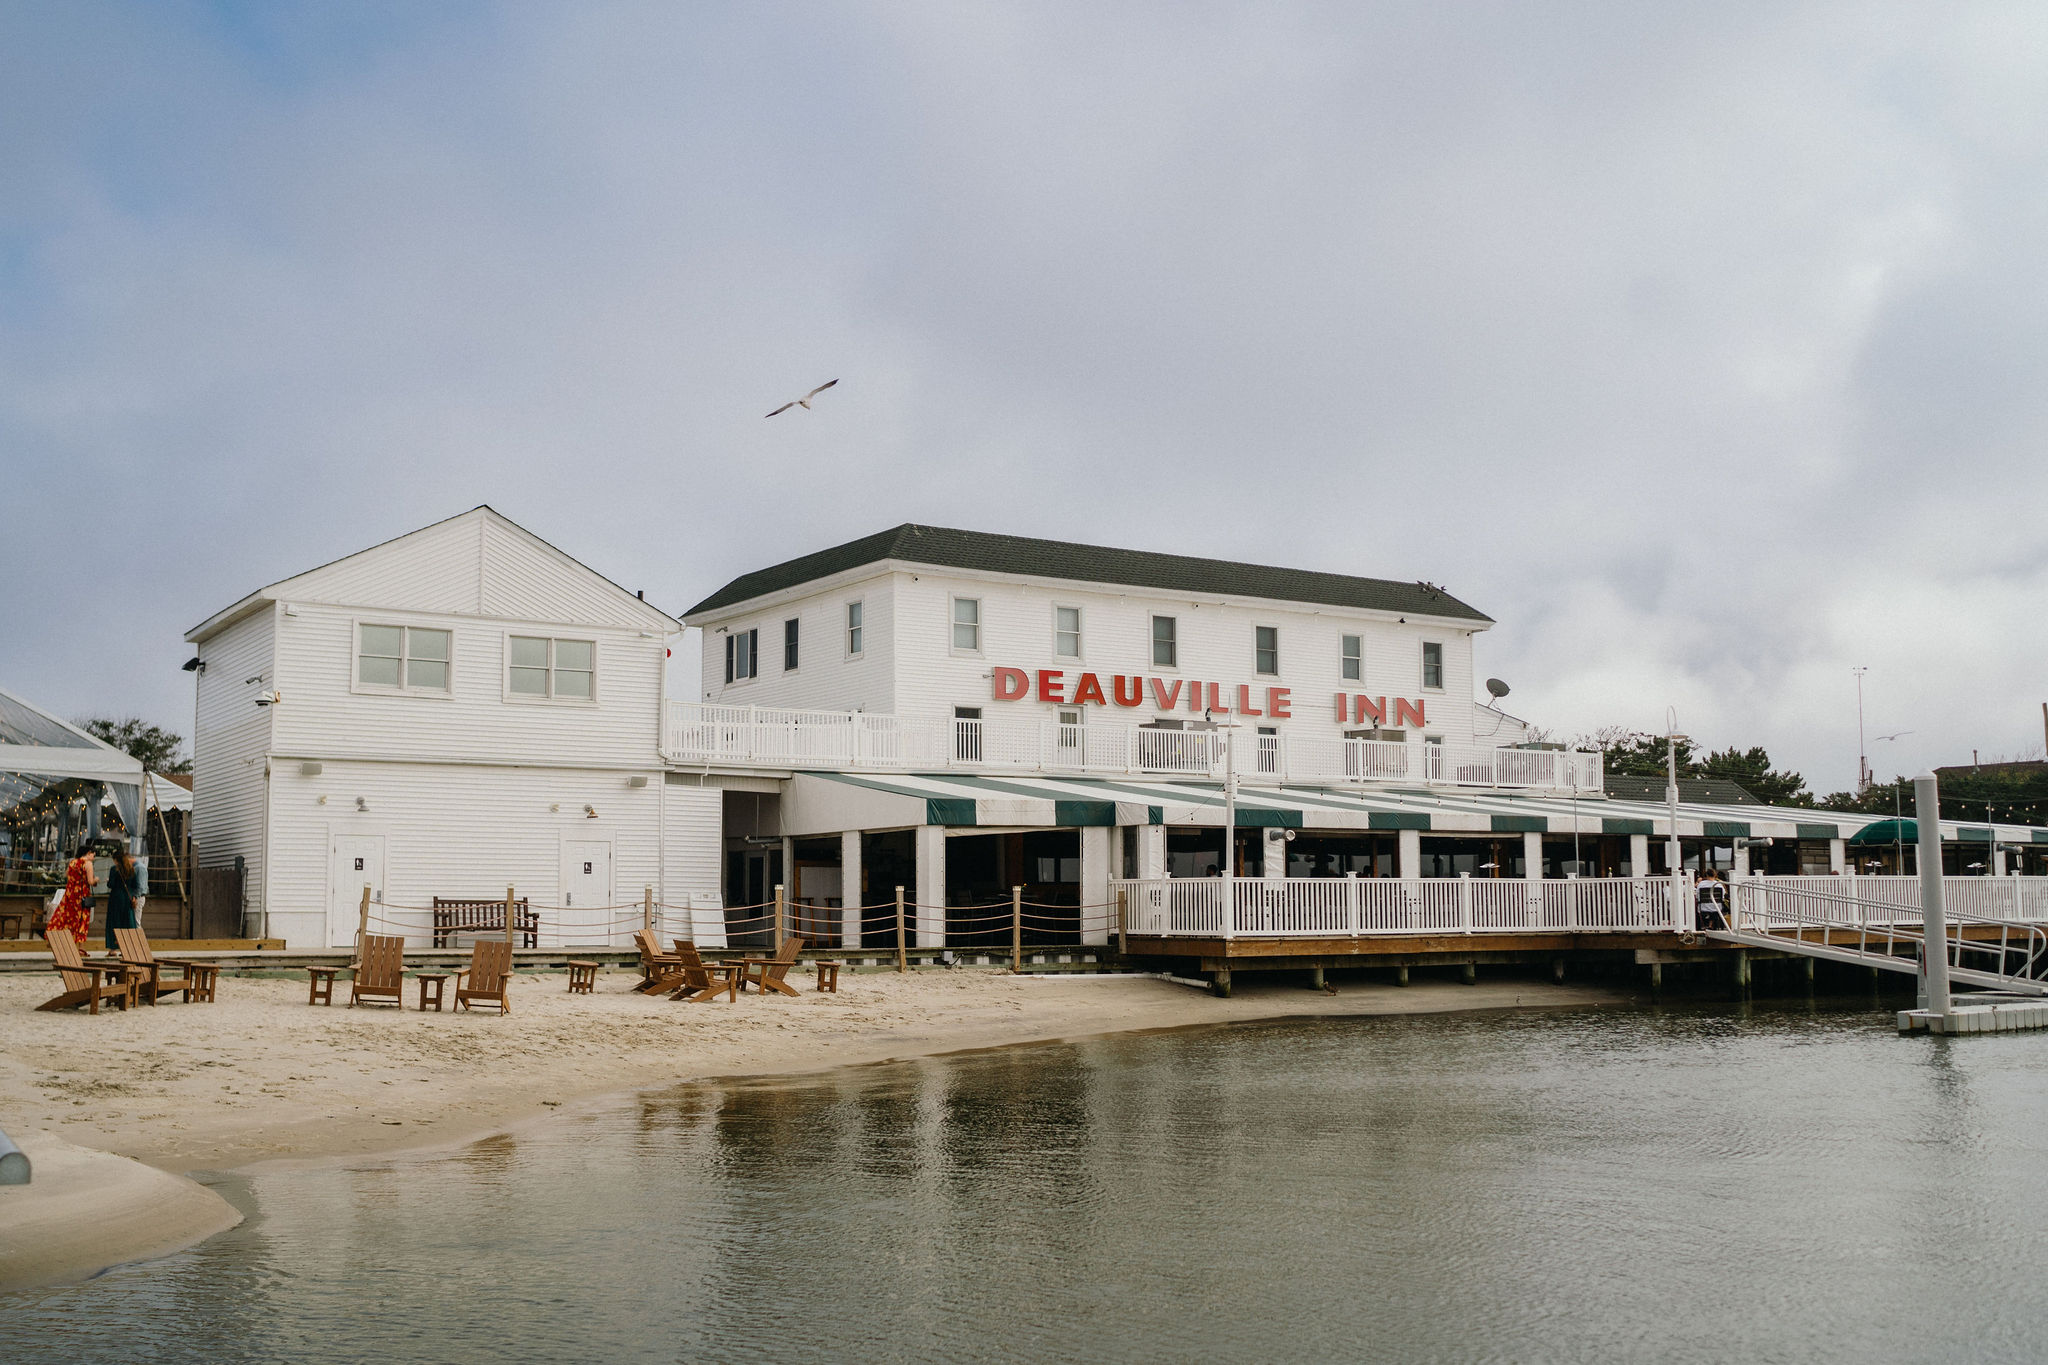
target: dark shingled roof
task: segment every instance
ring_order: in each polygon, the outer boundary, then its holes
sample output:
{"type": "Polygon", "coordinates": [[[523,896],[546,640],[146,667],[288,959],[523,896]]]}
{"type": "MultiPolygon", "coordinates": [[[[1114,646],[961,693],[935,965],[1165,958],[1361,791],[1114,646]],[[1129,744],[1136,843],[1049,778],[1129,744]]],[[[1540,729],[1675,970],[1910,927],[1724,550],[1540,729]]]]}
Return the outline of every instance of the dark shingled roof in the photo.
{"type": "MultiPolygon", "coordinates": [[[[1681,777],[1678,784],[1680,801],[1690,804],[1725,805],[1763,805],[1756,797],[1738,784],[1727,779],[1681,777]]],[[[1662,777],[1647,777],[1610,773],[1603,773],[1604,793],[1611,798],[1634,801],[1661,802],[1666,801],[1666,779],[1662,777]]]]}
{"type": "Polygon", "coordinates": [[[751,600],[869,564],[892,560],[935,567],[1002,573],[1189,593],[1247,597],[1491,622],[1491,618],[1446,593],[1420,584],[937,527],[907,524],[741,576],[684,613],[687,617],[751,600]]]}

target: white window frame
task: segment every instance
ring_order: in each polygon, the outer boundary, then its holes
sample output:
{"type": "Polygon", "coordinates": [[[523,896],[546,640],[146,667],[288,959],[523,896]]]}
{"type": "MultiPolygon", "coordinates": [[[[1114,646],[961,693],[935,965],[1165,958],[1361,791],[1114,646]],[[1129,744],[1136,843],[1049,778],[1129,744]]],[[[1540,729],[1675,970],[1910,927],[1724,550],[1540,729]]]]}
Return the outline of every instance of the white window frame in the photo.
{"type": "Polygon", "coordinates": [[[1079,662],[1085,660],[1085,614],[1082,607],[1077,604],[1055,602],[1052,606],[1052,651],[1054,660],[1069,659],[1079,662]],[[1060,653],[1060,637],[1062,633],[1059,624],[1061,611],[1074,611],[1076,624],[1073,633],[1075,640],[1075,653],[1069,655],[1060,653]]]}
{"type": "Polygon", "coordinates": [[[352,645],[348,664],[351,694],[377,696],[403,696],[433,699],[451,699],[454,694],[456,678],[453,628],[445,625],[408,624],[370,618],[357,618],[352,621],[352,645]],[[432,630],[448,635],[447,687],[417,687],[404,682],[396,686],[361,682],[362,630],[366,626],[401,630],[400,676],[407,679],[410,659],[410,632],[414,630],[432,630]]]}
{"type": "Polygon", "coordinates": [[[601,676],[599,642],[594,636],[542,634],[534,630],[507,630],[503,632],[501,679],[503,701],[514,704],[550,706],[595,707],[601,695],[601,676]],[[548,694],[544,696],[512,691],[511,684],[513,642],[514,638],[547,640],[548,646],[547,682],[548,694]],[[564,642],[589,644],[591,648],[591,695],[587,697],[559,697],[553,694],[558,667],[555,661],[556,645],[564,642]]]}
{"type": "Polygon", "coordinates": [[[799,671],[802,647],[801,630],[801,616],[783,619],[782,655],[782,669],[784,673],[799,671]],[[793,648],[796,655],[796,662],[790,661],[793,648]]]}
{"type": "Polygon", "coordinates": [[[1444,691],[1447,668],[1447,654],[1444,644],[1439,641],[1424,640],[1420,642],[1418,658],[1419,668],[1419,686],[1426,691],[1444,691]],[[1437,650],[1438,681],[1434,684],[1428,683],[1428,650],[1433,647],[1437,650]]]}
{"type": "Polygon", "coordinates": [[[1178,616],[1153,612],[1148,614],[1148,655],[1152,668],[1178,671],[1178,616]],[[1160,663],[1157,657],[1158,641],[1156,633],[1156,623],[1160,620],[1171,622],[1173,639],[1170,643],[1174,657],[1171,663],[1160,663]]]}
{"type": "Polygon", "coordinates": [[[846,659],[858,659],[864,656],[865,633],[867,629],[865,619],[864,599],[853,599],[845,604],[845,610],[843,614],[844,630],[842,641],[846,659]],[[861,615],[857,625],[852,618],[855,612],[861,615]],[[858,645],[855,641],[856,631],[860,632],[858,645]]]}
{"type": "Polygon", "coordinates": [[[734,649],[732,642],[743,636],[750,637],[749,650],[750,673],[737,675],[720,685],[725,686],[737,686],[759,679],[760,673],[759,626],[742,629],[729,629],[725,632],[728,643],[725,648],[734,649]]]}
{"type": "Polygon", "coordinates": [[[947,634],[949,651],[952,655],[962,657],[982,657],[984,653],[986,623],[982,597],[958,594],[949,594],[949,604],[947,634]],[[957,629],[962,623],[957,620],[957,609],[960,602],[970,602],[974,604],[975,612],[974,631],[975,645],[970,648],[957,644],[957,629]]]}
{"type": "Polygon", "coordinates": [[[1363,682],[1364,638],[1362,634],[1340,634],[1340,679],[1349,682],[1363,682]],[[1347,652],[1350,643],[1356,643],[1356,654],[1347,652]],[[1356,672],[1347,671],[1355,663],[1356,672]]]}
{"type": "Polygon", "coordinates": [[[1259,677],[1281,677],[1281,632],[1277,625],[1254,623],[1253,674],[1259,677]],[[1273,640],[1272,652],[1273,656],[1273,667],[1269,670],[1259,667],[1259,635],[1260,631],[1271,631],[1273,640]]]}

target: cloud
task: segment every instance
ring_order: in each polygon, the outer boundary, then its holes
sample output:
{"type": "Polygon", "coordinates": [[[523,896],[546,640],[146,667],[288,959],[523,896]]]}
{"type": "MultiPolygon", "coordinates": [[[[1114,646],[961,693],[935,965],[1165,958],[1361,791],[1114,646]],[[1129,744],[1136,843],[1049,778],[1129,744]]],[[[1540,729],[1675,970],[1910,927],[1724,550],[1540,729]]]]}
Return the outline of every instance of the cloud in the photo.
{"type": "Polygon", "coordinates": [[[1910,728],[1900,767],[2033,744],[2043,654],[2029,627],[2044,581],[2040,285],[2043,17],[2034,6],[1503,6],[476,7],[315,13],[81,6],[0,16],[0,417],[14,590],[0,608],[9,684],[62,709],[188,713],[179,632],[252,587],[485,500],[614,577],[678,609],[740,571],[908,518],[1446,583],[1502,622],[1482,643],[1482,671],[1509,678],[1519,710],[1561,731],[1659,723],[1668,704],[1707,743],[1761,743],[1829,788],[1854,776],[1854,664],[1867,664],[1872,731],[1910,728]],[[834,376],[828,407],[762,423],[768,406],[834,376]]]}

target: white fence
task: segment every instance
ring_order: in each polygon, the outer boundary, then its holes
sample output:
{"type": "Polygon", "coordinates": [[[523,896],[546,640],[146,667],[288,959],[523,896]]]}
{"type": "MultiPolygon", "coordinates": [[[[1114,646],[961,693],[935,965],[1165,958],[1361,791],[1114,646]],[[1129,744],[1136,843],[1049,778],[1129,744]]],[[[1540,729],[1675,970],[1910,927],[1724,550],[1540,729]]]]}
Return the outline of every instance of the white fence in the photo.
{"type": "MultiPolygon", "coordinates": [[[[1736,879],[1734,886],[1748,926],[1772,931],[1814,926],[1817,917],[1845,928],[1921,924],[1920,879],[1915,875],[1862,875],[1854,876],[1753,877],[1736,879]]],[[[1942,878],[1944,911],[1954,920],[2048,923],[2048,878],[1949,876],[1942,878]]]]}
{"type": "Polygon", "coordinates": [[[1239,878],[1227,884],[1222,878],[1115,880],[1111,887],[1124,906],[1125,931],[1131,935],[1222,937],[1225,885],[1233,889],[1232,937],[1353,937],[1426,933],[1601,932],[1685,931],[1692,928],[1692,880],[1665,877],[1536,880],[1452,878],[1239,878]]]}
{"type": "Polygon", "coordinates": [[[1226,770],[1226,742],[1234,742],[1236,771],[1248,781],[1399,782],[1598,793],[1602,786],[1600,753],[1349,739],[1246,735],[1233,731],[1022,721],[914,719],[871,713],[803,711],[672,701],[667,704],[663,737],[664,756],[678,762],[797,768],[913,768],[1135,774],[1221,778],[1226,770]]]}

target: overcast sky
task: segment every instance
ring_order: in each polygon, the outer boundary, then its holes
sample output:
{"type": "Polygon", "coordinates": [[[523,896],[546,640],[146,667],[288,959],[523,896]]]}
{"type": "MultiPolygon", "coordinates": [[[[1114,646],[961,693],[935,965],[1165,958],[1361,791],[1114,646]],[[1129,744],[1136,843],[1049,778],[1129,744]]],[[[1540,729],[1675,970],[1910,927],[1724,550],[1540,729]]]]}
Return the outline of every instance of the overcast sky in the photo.
{"type": "Polygon", "coordinates": [[[66,4],[0,6],[0,684],[68,715],[133,712],[190,733],[184,630],[255,587],[483,502],[674,612],[743,571],[907,520],[1442,583],[1500,621],[1479,643],[1479,670],[1511,682],[1510,710],[1567,734],[1610,723],[1661,730],[1666,706],[1706,744],[1762,743],[1824,793],[1854,781],[1857,665],[1867,665],[1867,726],[1880,773],[2041,749],[2048,507],[2048,6],[2015,4],[1074,4],[66,4]],[[760,414],[833,376],[815,412],[760,414]]]}

